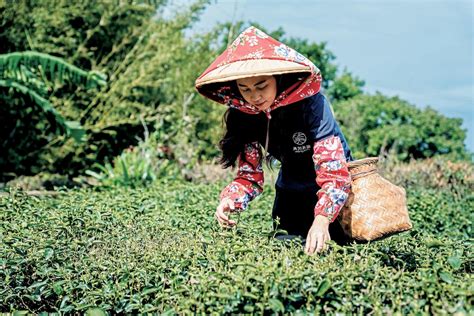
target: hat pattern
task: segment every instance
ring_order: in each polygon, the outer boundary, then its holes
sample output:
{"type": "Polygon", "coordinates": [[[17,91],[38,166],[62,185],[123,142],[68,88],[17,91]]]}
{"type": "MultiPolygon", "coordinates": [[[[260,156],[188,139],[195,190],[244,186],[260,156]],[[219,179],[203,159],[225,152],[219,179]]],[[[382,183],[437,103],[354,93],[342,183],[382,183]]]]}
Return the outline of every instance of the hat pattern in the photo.
{"type": "MultiPolygon", "coordinates": [[[[295,50],[276,40],[255,27],[251,26],[241,33],[213,63],[200,75],[196,81],[196,87],[199,92],[205,96],[215,101],[229,106],[250,114],[257,114],[261,112],[234,92],[229,82],[224,82],[219,85],[209,85],[212,81],[202,85],[197,84],[204,77],[212,71],[232,63],[249,60],[265,60],[286,61],[302,65],[302,69],[309,74],[303,80],[297,81],[291,85],[277,96],[274,101],[269,110],[273,110],[278,107],[293,103],[316,94],[319,92],[322,80],[322,77],[319,70],[311,61],[295,50]]],[[[279,71],[274,74],[284,74],[284,72],[279,71]]],[[[271,69],[262,73],[271,73],[271,69]]],[[[233,74],[228,74],[229,78],[233,74]]]]}

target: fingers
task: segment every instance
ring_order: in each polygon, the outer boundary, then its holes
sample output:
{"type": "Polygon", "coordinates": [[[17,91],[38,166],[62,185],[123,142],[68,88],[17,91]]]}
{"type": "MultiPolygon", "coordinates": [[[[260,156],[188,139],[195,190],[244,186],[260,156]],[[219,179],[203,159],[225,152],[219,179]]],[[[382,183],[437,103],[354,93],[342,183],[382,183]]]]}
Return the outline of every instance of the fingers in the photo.
{"type": "Polygon", "coordinates": [[[231,210],[235,210],[235,205],[233,200],[228,200],[229,204],[231,210]]]}
{"type": "Polygon", "coordinates": [[[323,238],[321,234],[310,233],[308,236],[306,243],[305,252],[310,255],[315,253],[315,251],[318,252],[320,252],[321,244],[321,240],[322,242],[323,238]]]}
{"type": "Polygon", "coordinates": [[[233,220],[230,220],[225,214],[216,212],[215,217],[221,226],[225,227],[229,226],[233,226],[237,223],[233,220]]]}
{"type": "Polygon", "coordinates": [[[318,236],[316,248],[316,252],[318,253],[322,252],[325,248],[326,247],[325,242],[325,236],[321,233],[322,234],[318,234],[318,236]]]}
{"type": "Polygon", "coordinates": [[[222,212],[230,212],[235,211],[235,206],[234,201],[231,200],[227,198],[223,200],[222,200],[218,207],[218,209],[220,208],[222,212]]]}
{"type": "Polygon", "coordinates": [[[326,241],[330,241],[330,236],[321,232],[317,232],[317,233],[310,231],[308,234],[306,241],[305,250],[303,251],[309,255],[316,253],[314,252],[319,253],[325,251],[327,248],[326,241]]]}
{"type": "Polygon", "coordinates": [[[314,250],[314,240],[313,242],[311,231],[310,231],[306,239],[305,249],[304,250],[306,254],[312,254],[314,250]]]}
{"type": "Polygon", "coordinates": [[[221,226],[222,227],[231,227],[235,225],[237,223],[233,220],[229,219],[229,218],[226,214],[226,212],[230,212],[235,210],[235,205],[233,201],[229,199],[225,199],[220,203],[216,210],[215,217],[221,226]]]}

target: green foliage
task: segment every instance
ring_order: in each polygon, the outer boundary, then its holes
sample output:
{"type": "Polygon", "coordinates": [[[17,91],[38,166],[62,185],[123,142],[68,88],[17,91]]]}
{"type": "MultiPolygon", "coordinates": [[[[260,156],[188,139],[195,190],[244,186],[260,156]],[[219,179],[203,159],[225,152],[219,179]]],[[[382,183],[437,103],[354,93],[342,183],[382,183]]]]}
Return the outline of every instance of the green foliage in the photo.
{"type": "Polygon", "coordinates": [[[399,160],[406,161],[411,158],[418,159],[428,158],[437,155],[447,155],[453,159],[468,159],[469,155],[464,146],[466,131],[461,128],[462,119],[445,117],[432,108],[419,109],[397,97],[386,97],[377,92],[376,96],[360,95],[350,99],[334,103],[333,106],[338,120],[356,158],[358,159],[370,156],[384,155],[390,152],[397,156],[399,160]]]}
{"type": "Polygon", "coordinates": [[[89,189],[65,192],[56,198],[29,197],[14,190],[0,200],[0,232],[2,239],[0,246],[0,311],[26,310],[32,313],[49,312],[82,313],[86,312],[133,313],[151,312],[177,314],[246,313],[387,314],[465,314],[472,309],[470,298],[473,283],[471,253],[473,192],[455,199],[449,191],[417,189],[408,190],[408,203],[414,230],[374,242],[341,246],[331,243],[329,252],[318,256],[307,256],[299,243],[284,243],[272,238],[270,214],[273,189],[266,186],[266,193],[251,205],[250,209],[240,215],[237,228],[229,230],[221,229],[212,217],[222,183],[207,185],[186,184],[163,181],[147,188],[120,188],[98,191],[89,189]]]}
{"type": "Polygon", "coordinates": [[[105,81],[100,73],[84,71],[57,57],[42,53],[27,51],[0,55],[0,101],[2,105],[0,109],[0,134],[3,140],[0,146],[0,152],[4,153],[0,156],[0,167],[4,173],[13,170],[24,172],[28,165],[37,159],[30,156],[39,147],[43,146],[45,142],[54,137],[65,139],[72,138],[77,144],[84,140],[85,130],[77,120],[70,120],[62,115],[58,109],[60,105],[54,106],[48,98],[63,86],[83,86],[87,89],[105,85],[105,81]]]}
{"type": "MultiPolygon", "coordinates": [[[[157,117],[165,117],[167,133],[177,137],[169,142],[182,148],[181,144],[189,139],[179,137],[174,123],[183,117],[183,113],[195,114],[193,105],[183,103],[195,94],[193,84],[196,74],[204,67],[205,57],[210,51],[208,43],[212,39],[204,36],[194,39],[185,39],[183,32],[195,19],[206,1],[197,1],[171,19],[165,20],[155,15],[163,10],[163,1],[141,1],[127,2],[89,1],[73,3],[66,1],[53,1],[31,2],[21,1],[15,7],[0,3],[1,25],[9,26],[8,31],[0,33],[0,38],[6,51],[32,49],[64,57],[68,62],[83,68],[108,74],[108,86],[99,93],[69,86],[64,86],[54,90],[48,100],[66,120],[79,121],[88,133],[84,143],[79,144],[44,133],[44,125],[35,113],[20,113],[14,110],[26,106],[27,100],[19,100],[13,96],[3,97],[2,101],[9,106],[1,118],[17,124],[4,129],[15,148],[19,145],[31,146],[28,153],[11,152],[6,156],[8,167],[2,168],[5,172],[33,174],[40,171],[59,172],[74,175],[95,163],[120,154],[123,149],[136,144],[135,136],[142,128],[141,119],[153,130],[157,117]],[[54,4],[55,10],[51,12],[50,7],[54,4]]],[[[198,133],[194,125],[207,126],[198,116],[192,116],[194,137],[188,137],[198,144],[208,143],[206,131],[198,133]]],[[[204,102],[198,100],[196,107],[204,102]]]]}
{"type": "MultiPolygon", "coordinates": [[[[43,65],[28,57],[31,53],[16,58],[36,67],[36,72],[26,67],[21,68],[22,77],[28,76],[28,86],[2,81],[1,86],[15,87],[0,95],[0,138],[4,139],[0,161],[1,181],[22,174],[30,175],[43,172],[67,174],[71,178],[91,168],[96,163],[103,166],[131,146],[137,145],[143,122],[150,131],[150,142],[162,143],[170,154],[165,159],[171,159],[187,178],[194,165],[216,158],[219,153],[217,144],[222,133],[221,120],[225,107],[198,96],[194,88],[195,79],[241,30],[251,24],[262,27],[256,23],[241,22],[218,24],[211,32],[187,37],[186,33],[209,1],[199,0],[177,11],[176,15],[164,20],[161,15],[164,10],[170,8],[165,1],[92,1],[72,2],[64,0],[20,1],[11,6],[8,2],[0,2],[0,54],[35,50],[52,57],[43,65]],[[62,77],[76,78],[68,74],[77,73],[81,68],[91,74],[104,73],[107,78],[107,86],[98,91],[74,84],[60,83],[62,77]],[[60,128],[63,121],[73,137],[82,139],[82,143],[75,142],[64,135],[50,132],[54,122],[60,128]],[[32,111],[34,103],[47,112],[32,111]]],[[[405,125],[403,116],[419,115],[412,106],[402,106],[402,112],[392,108],[393,102],[382,102],[390,116],[384,130],[370,121],[384,110],[377,104],[373,113],[359,108],[364,121],[354,124],[351,110],[336,110],[337,118],[343,120],[350,144],[359,156],[375,155],[390,149],[398,153],[401,159],[430,157],[434,155],[448,153],[457,158],[466,157],[462,141],[466,135],[459,127],[460,121],[449,119],[439,121],[440,128],[429,124],[430,120],[437,121],[440,116],[434,111],[430,115],[427,110],[417,121],[426,120],[427,124],[405,125]],[[422,130],[414,132],[420,125],[422,130]]],[[[288,37],[281,27],[268,33],[304,54],[321,69],[325,91],[336,104],[340,101],[354,104],[371,97],[360,95],[363,81],[346,71],[338,76],[333,54],[327,48],[326,43],[315,43],[304,39],[288,37]]]]}
{"type": "Polygon", "coordinates": [[[332,52],[327,49],[327,42],[322,42],[318,43],[310,42],[306,39],[291,37],[289,38],[283,38],[282,41],[288,46],[293,48],[297,51],[302,54],[310,60],[320,69],[323,79],[323,88],[329,87],[336,76],[337,66],[333,62],[335,56],[332,52]]]}
{"type": "MultiPolygon", "coordinates": [[[[88,89],[101,85],[105,85],[105,80],[100,73],[91,72],[87,72],[66,62],[60,58],[36,52],[28,52],[18,52],[6,54],[0,54],[0,88],[7,90],[13,90],[20,93],[24,96],[29,97],[36,107],[43,111],[52,126],[50,129],[54,133],[58,132],[63,133],[68,137],[73,137],[77,142],[81,141],[84,135],[84,130],[77,121],[67,121],[53,106],[46,98],[49,92],[59,86],[68,83],[78,85],[83,85],[88,89]]],[[[28,108],[21,108],[16,111],[35,111],[35,109],[28,108]]],[[[2,151],[7,150],[4,147],[2,151]]]]}
{"type": "Polygon", "coordinates": [[[474,218],[473,214],[470,210],[474,208],[474,196],[471,191],[462,197],[458,197],[452,194],[452,192],[444,190],[423,189],[425,190],[411,190],[408,206],[412,214],[411,218],[417,223],[417,231],[435,236],[436,235],[442,236],[447,234],[452,238],[456,238],[467,241],[468,239],[473,237],[472,222],[474,218]],[[456,217],[455,221],[448,220],[446,216],[451,216],[456,217]],[[451,215],[446,214],[446,209],[450,209],[449,214],[451,215]]]}
{"type": "Polygon", "coordinates": [[[81,133],[83,130],[77,122],[71,122],[65,121],[64,117],[59,114],[54,108],[49,101],[42,97],[35,91],[23,85],[11,80],[4,80],[0,79],[0,88],[9,89],[14,90],[23,94],[29,97],[38,108],[43,111],[53,128],[53,132],[59,132],[64,133],[68,136],[72,135],[77,137],[74,137],[76,141],[80,141],[82,137],[81,133]],[[79,133],[73,133],[74,129],[74,125],[71,125],[71,123],[76,123],[75,128],[79,133]],[[55,130],[54,127],[58,127],[55,130]]]}
{"type": "Polygon", "coordinates": [[[112,163],[106,161],[104,165],[97,163],[92,166],[99,171],[86,170],[86,174],[91,176],[98,180],[100,185],[107,186],[127,186],[134,187],[146,185],[162,177],[174,174],[179,175],[176,164],[171,164],[169,157],[169,148],[162,143],[158,143],[156,139],[162,139],[155,133],[150,136],[145,124],[145,138],[140,140],[137,146],[125,149],[122,154],[114,158],[112,163]]]}
{"type": "Polygon", "coordinates": [[[89,89],[98,86],[104,86],[106,82],[103,74],[91,71],[85,71],[71,64],[60,58],[39,52],[31,51],[24,52],[17,52],[0,55],[0,71],[2,78],[6,78],[27,83],[37,83],[37,87],[45,89],[45,82],[39,82],[37,77],[31,76],[32,72],[39,73],[39,76],[51,83],[50,86],[63,85],[66,81],[78,85],[82,85],[89,89]]]}
{"type": "Polygon", "coordinates": [[[131,45],[138,36],[136,26],[141,25],[148,21],[162,5],[166,1],[158,0],[137,0],[124,2],[114,1],[85,1],[72,3],[66,0],[52,0],[34,1],[18,0],[13,6],[10,1],[0,2],[1,30],[0,37],[2,44],[1,53],[28,50],[34,50],[54,54],[64,58],[83,69],[96,68],[101,62],[104,66],[110,59],[118,63],[125,55],[121,47],[131,45]]]}
{"type": "Polygon", "coordinates": [[[379,164],[379,172],[385,177],[397,185],[410,189],[416,189],[421,187],[432,190],[446,190],[452,192],[454,197],[460,197],[474,191],[474,163],[471,161],[462,161],[456,162],[450,161],[448,156],[438,156],[431,158],[420,160],[413,160],[408,163],[402,163],[390,156],[379,164]]]}
{"type": "Polygon", "coordinates": [[[332,102],[349,99],[354,97],[363,93],[362,89],[365,83],[365,82],[357,77],[354,77],[351,73],[346,70],[341,74],[343,75],[338,76],[326,91],[326,93],[332,102]]]}

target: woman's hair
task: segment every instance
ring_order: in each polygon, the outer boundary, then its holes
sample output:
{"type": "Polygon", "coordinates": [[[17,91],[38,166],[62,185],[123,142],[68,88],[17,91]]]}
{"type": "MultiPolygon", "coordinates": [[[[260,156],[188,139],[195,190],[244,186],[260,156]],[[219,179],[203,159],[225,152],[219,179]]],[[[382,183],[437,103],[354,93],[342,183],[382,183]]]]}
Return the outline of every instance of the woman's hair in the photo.
{"type": "MultiPolygon", "coordinates": [[[[234,167],[237,159],[242,153],[242,159],[245,159],[244,152],[246,144],[257,141],[261,144],[265,144],[267,124],[267,117],[263,112],[258,114],[247,114],[237,109],[232,108],[228,108],[223,117],[223,124],[226,130],[223,137],[219,142],[219,146],[222,152],[220,162],[224,168],[234,167]]],[[[277,83],[277,96],[279,95],[298,80],[302,80],[306,76],[299,73],[284,75],[274,75],[277,83]]],[[[234,94],[241,97],[236,81],[228,82],[234,94]]],[[[275,157],[268,155],[266,159],[268,165],[270,166],[275,157]]],[[[272,116],[272,120],[280,120],[279,116],[272,116]]]]}
{"type": "Polygon", "coordinates": [[[244,153],[245,145],[257,141],[260,143],[264,143],[266,135],[267,119],[264,113],[254,114],[246,114],[237,109],[232,108],[228,108],[223,117],[223,124],[226,128],[224,136],[220,141],[219,144],[222,154],[220,161],[224,168],[233,167],[235,166],[235,162],[239,156],[239,155],[244,153]]]}

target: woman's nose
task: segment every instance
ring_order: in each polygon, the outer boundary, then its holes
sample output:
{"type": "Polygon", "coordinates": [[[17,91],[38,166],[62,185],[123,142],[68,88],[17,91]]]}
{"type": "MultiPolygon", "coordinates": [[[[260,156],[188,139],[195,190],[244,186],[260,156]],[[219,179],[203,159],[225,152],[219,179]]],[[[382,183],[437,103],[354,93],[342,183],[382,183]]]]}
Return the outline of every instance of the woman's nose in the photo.
{"type": "Polygon", "coordinates": [[[251,100],[254,101],[259,101],[261,99],[261,95],[257,93],[255,93],[251,95],[251,100]]]}

